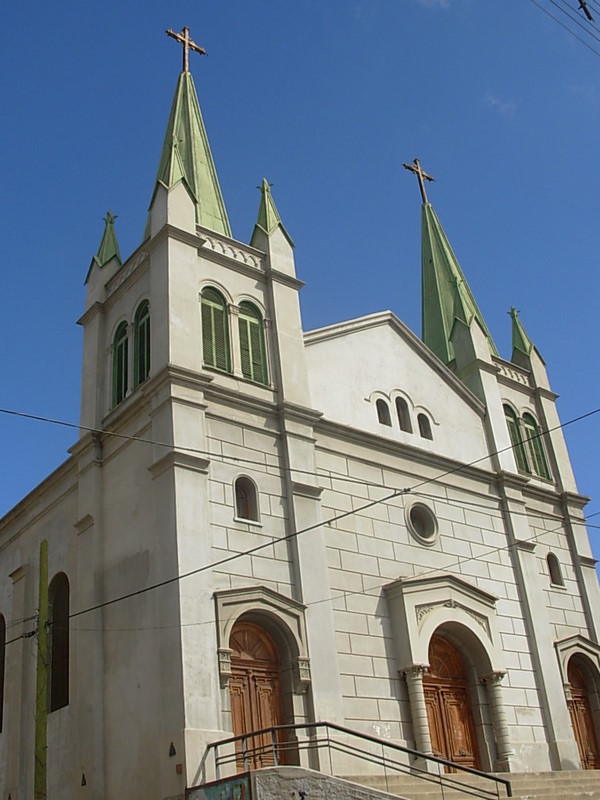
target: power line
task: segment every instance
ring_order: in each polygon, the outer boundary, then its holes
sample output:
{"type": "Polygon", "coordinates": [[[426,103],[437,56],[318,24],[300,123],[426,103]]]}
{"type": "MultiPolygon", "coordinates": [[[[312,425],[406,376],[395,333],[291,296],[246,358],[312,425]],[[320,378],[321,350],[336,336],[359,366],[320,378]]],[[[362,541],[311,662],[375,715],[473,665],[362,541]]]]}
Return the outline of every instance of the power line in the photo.
{"type": "Polygon", "coordinates": [[[595,54],[600,56],[600,51],[597,50],[588,43],[558,18],[545,8],[541,4],[538,0],[531,0],[531,2],[546,14],[569,33],[595,54]]]}
{"type": "MultiPolygon", "coordinates": [[[[233,553],[216,561],[156,583],[80,610],[69,615],[69,620],[171,584],[238,559],[249,556],[268,547],[293,539],[302,534],[333,523],[366,510],[382,503],[387,503],[402,495],[416,493],[417,489],[440,480],[502,453],[514,449],[515,445],[511,444],[494,452],[486,454],[465,464],[460,464],[433,477],[422,480],[414,486],[396,490],[381,498],[370,501],[356,508],[341,513],[300,530],[291,532],[277,539],[272,538],[244,551],[233,553]]],[[[530,441],[553,431],[583,420],[600,412],[599,407],[521,441],[530,441]]],[[[20,412],[8,411],[13,415],[31,418],[46,422],[58,422],[54,420],[20,412]]],[[[11,642],[34,635],[29,632],[9,641],[11,642]]],[[[70,423],[57,423],[65,424],[69,427],[80,427],[70,423]]],[[[195,451],[195,448],[180,448],[186,450],[195,451]]],[[[6,413],[5,409],[0,409],[1,413],[6,413]]],[[[152,444],[152,440],[142,440],[152,444]]],[[[130,437],[116,433],[117,436],[130,437]]]]}

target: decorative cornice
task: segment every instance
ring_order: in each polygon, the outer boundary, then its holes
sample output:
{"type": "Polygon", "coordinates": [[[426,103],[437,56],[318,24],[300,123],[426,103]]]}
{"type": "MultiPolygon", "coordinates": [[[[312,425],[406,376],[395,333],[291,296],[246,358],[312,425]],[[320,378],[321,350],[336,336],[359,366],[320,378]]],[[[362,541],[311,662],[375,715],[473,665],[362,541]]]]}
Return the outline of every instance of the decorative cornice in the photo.
{"type": "Polygon", "coordinates": [[[493,357],[493,361],[497,368],[498,372],[498,381],[506,385],[512,385],[516,383],[531,389],[532,385],[530,373],[526,370],[514,365],[512,362],[508,362],[503,359],[497,357],[493,357]]]}
{"type": "Polygon", "coordinates": [[[94,525],[94,520],[93,516],[89,514],[85,514],[83,517],[74,523],[74,527],[79,535],[86,531],[94,525]]]}
{"type": "Polygon", "coordinates": [[[87,309],[82,316],[78,319],[76,324],[84,326],[92,319],[99,314],[103,314],[105,310],[103,302],[96,301],[87,309]]]}
{"type": "Polygon", "coordinates": [[[153,479],[155,479],[161,475],[166,471],[177,467],[203,474],[208,474],[210,463],[210,459],[205,458],[188,452],[176,450],[171,450],[148,467],[153,479]]]}
{"type": "Polygon", "coordinates": [[[526,552],[533,553],[537,546],[537,542],[529,540],[516,539],[515,542],[516,549],[526,552]]]}
{"type": "Polygon", "coordinates": [[[202,240],[199,250],[199,255],[203,255],[205,251],[209,251],[218,256],[224,257],[227,262],[234,262],[238,265],[249,267],[254,271],[264,272],[265,266],[265,256],[261,251],[216,233],[197,226],[198,234],[202,240]]]}
{"type": "Polygon", "coordinates": [[[293,481],[292,484],[292,490],[295,495],[311,499],[319,499],[321,496],[323,491],[323,487],[317,486],[303,482],[293,481]]]}

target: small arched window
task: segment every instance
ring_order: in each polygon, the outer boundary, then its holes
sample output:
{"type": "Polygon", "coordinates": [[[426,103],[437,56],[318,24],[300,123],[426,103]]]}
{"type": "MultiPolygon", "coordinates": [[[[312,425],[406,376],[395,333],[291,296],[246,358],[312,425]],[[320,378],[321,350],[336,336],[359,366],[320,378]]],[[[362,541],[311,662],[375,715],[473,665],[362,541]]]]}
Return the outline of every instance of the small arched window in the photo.
{"type": "Polygon", "coordinates": [[[249,302],[241,302],[239,309],[239,331],[242,373],[244,377],[262,384],[267,384],[267,371],[263,319],[257,308],[249,302]]]}
{"type": "Polygon", "coordinates": [[[561,568],[560,563],[557,557],[554,553],[548,553],[546,561],[551,584],[564,587],[564,581],[561,568]]]}
{"type": "Polygon", "coordinates": [[[383,425],[392,426],[390,412],[388,404],[382,399],[377,399],[376,403],[376,407],[378,419],[379,423],[383,425]]]}
{"type": "Polygon", "coordinates": [[[63,573],[58,573],[53,579],[49,587],[49,662],[50,670],[48,686],[49,692],[48,710],[52,712],[69,704],[69,582],[67,576],[63,573]]]}
{"type": "Polygon", "coordinates": [[[530,470],[522,437],[518,418],[514,410],[509,405],[504,405],[503,408],[508,429],[509,435],[515,458],[518,470],[522,472],[530,473],[530,470]]]}
{"type": "Polygon", "coordinates": [[[201,311],[203,359],[205,365],[227,372],[231,372],[227,308],[225,298],[213,287],[208,287],[203,290],[201,297],[201,311]]]}
{"type": "Polygon", "coordinates": [[[539,476],[546,479],[550,479],[550,474],[544,451],[540,430],[535,420],[531,414],[525,413],[522,418],[523,428],[529,451],[530,461],[534,472],[539,476]]]}
{"type": "Polygon", "coordinates": [[[113,406],[117,405],[124,400],[127,393],[128,385],[128,347],[127,322],[123,322],[118,326],[113,343],[113,406]]]}
{"type": "Polygon", "coordinates": [[[6,625],[4,617],[0,613],[0,732],[2,732],[3,726],[3,713],[4,691],[5,665],[5,654],[6,632],[6,625]]]}
{"type": "Polygon", "coordinates": [[[433,440],[433,436],[432,432],[431,423],[428,416],[423,413],[418,413],[417,419],[419,430],[420,436],[426,439],[433,440]]]}
{"type": "Polygon", "coordinates": [[[236,517],[240,519],[249,520],[259,522],[259,516],[257,490],[255,484],[248,478],[243,476],[237,478],[235,482],[235,509],[236,517]]]}
{"type": "Polygon", "coordinates": [[[405,399],[401,397],[397,397],[395,401],[397,414],[400,427],[401,430],[407,432],[412,433],[412,425],[408,405],[405,399]]]}
{"type": "Polygon", "coordinates": [[[150,369],[150,325],[149,302],[146,300],[139,305],[135,315],[134,326],[134,386],[138,386],[148,377],[150,369]]]}

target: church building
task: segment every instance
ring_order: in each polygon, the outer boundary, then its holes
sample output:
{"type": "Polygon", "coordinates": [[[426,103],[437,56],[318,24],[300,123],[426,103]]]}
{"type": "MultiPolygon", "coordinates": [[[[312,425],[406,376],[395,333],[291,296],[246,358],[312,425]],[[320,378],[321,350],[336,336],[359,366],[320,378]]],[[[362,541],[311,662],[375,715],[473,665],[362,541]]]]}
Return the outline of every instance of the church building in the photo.
{"type": "MultiPolygon", "coordinates": [[[[165,800],[215,777],[207,746],[222,739],[270,727],[324,721],[484,772],[558,771],[600,768],[600,594],[583,511],[544,361],[513,308],[511,360],[501,357],[424,187],[427,176],[416,159],[411,165],[422,193],[422,339],[389,310],[307,331],[302,328],[294,244],[265,179],[250,243],[234,240],[188,63],[189,50],[198,49],[185,30],[171,35],[184,45],[184,65],[175,89],[144,233],[137,249],[123,261],[111,212],[85,281],[80,432],[65,462],[0,520],[0,799],[46,797],[165,800]]],[[[249,766],[273,764],[258,752],[249,766]]]]}

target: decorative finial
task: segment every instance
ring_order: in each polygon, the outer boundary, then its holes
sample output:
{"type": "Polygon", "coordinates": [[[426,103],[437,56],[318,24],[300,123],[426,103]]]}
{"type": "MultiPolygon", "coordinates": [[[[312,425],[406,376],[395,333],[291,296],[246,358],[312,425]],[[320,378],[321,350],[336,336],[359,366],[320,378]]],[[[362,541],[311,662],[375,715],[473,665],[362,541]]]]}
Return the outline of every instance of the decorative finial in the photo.
{"type": "Polygon", "coordinates": [[[419,160],[415,158],[412,164],[404,164],[403,167],[417,175],[422,199],[424,204],[428,203],[424,180],[434,181],[434,178],[422,170],[419,160]]]}
{"type": "Polygon", "coordinates": [[[183,48],[183,72],[189,72],[189,51],[192,50],[201,54],[202,55],[206,55],[206,50],[195,43],[190,37],[189,33],[189,29],[186,25],[180,33],[174,31],[170,29],[166,29],[166,34],[182,44],[183,48]]]}
{"type": "Polygon", "coordinates": [[[107,213],[106,217],[103,218],[103,220],[107,225],[110,224],[114,224],[115,221],[118,215],[114,215],[112,211],[108,210],[107,213]]]}

